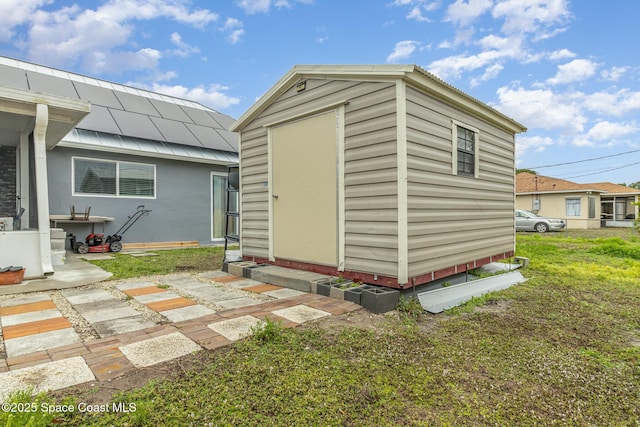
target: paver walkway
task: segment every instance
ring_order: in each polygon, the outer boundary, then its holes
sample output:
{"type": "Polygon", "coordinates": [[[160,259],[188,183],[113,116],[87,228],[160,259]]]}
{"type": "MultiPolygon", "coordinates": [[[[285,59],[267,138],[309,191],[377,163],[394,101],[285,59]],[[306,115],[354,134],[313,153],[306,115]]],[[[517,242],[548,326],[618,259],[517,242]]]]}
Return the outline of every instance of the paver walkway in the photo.
{"type": "Polygon", "coordinates": [[[67,289],[60,293],[82,318],[86,320],[101,338],[84,341],[46,293],[38,293],[0,301],[0,330],[7,358],[0,358],[0,402],[12,391],[34,386],[34,392],[60,389],[90,381],[112,379],[138,368],[151,366],[189,354],[202,349],[213,350],[248,335],[253,327],[269,318],[291,327],[322,317],[341,314],[358,309],[359,305],[315,294],[305,293],[219,272],[210,272],[193,277],[186,274],[165,276],[154,282],[135,280],[118,283],[111,292],[101,288],[67,289]],[[155,312],[163,320],[158,324],[150,319],[133,304],[127,304],[127,298],[155,312]],[[121,299],[117,292],[127,296],[121,299]]]}

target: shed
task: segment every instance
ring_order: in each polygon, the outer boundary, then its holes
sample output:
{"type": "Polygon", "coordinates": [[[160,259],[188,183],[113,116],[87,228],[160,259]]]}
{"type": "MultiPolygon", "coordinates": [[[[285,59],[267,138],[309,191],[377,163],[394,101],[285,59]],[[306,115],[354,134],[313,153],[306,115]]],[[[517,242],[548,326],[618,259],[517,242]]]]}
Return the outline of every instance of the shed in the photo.
{"type": "Polygon", "coordinates": [[[415,65],[296,65],[230,127],[239,134],[240,178],[241,251],[244,259],[330,274],[396,288],[418,285],[514,255],[515,135],[527,128],[415,65]]]}

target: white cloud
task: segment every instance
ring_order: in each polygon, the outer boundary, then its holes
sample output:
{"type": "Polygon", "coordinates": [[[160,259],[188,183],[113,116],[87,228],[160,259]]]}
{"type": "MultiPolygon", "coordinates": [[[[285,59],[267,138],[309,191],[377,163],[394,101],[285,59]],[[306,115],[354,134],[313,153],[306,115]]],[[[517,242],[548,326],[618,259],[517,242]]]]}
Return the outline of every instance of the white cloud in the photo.
{"type": "Polygon", "coordinates": [[[500,64],[493,64],[485,69],[484,73],[481,77],[472,79],[471,82],[471,87],[474,87],[478,85],[483,82],[495,79],[500,73],[504,68],[504,66],[500,64]]]}
{"type": "Polygon", "coordinates": [[[639,127],[634,123],[626,123],[622,122],[618,123],[607,121],[600,121],[593,126],[587,133],[587,136],[598,141],[604,141],[626,136],[637,133],[639,127]]]}
{"type": "Polygon", "coordinates": [[[629,69],[628,67],[620,67],[614,66],[607,70],[603,70],[601,73],[601,77],[606,80],[612,81],[616,81],[620,79],[629,69]]]}
{"type": "Polygon", "coordinates": [[[184,58],[200,52],[199,48],[191,46],[183,41],[181,36],[178,32],[173,32],[170,37],[171,43],[175,45],[178,48],[170,51],[172,54],[184,58]]]}
{"type": "Polygon", "coordinates": [[[577,55],[576,54],[567,49],[562,49],[551,52],[549,55],[549,59],[552,60],[561,60],[566,59],[573,58],[577,55]]]}
{"type": "MultiPolygon", "coordinates": [[[[534,33],[538,39],[547,38],[552,35],[546,33],[548,29],[555,26],[564,24],[570,19],[571,15],[568,8],[568,0],[498,0],[492,12],[494,18],[505,20],[501,30],[506,34],[519,33],[534,33]]],[[[551,31],[555,34],[558,30],[557,28],[551,31]]]]}
{"type": "Polygon", "coordinates": [[[395,63],[406,59],[410,57],[420,45],[420,43],[416,41],[407,40],[405,41],[401,41],[396,44],[393,52],[387,57],[386,61],[389,63],[395,63]]]}
{"type": "Polygon", "coordinates": [[[498,110],[524,124],[529,128],[548,129],[557,129],[569,135],[576,135],[582,132],[588,120],[584,113],[580,103],[580,96],[567,93],[555,93],[548,89],[529,90],[521,88],[512,89],[512,88],[503,87],[498,89],[497,93],[499,100],[498,110]]]}
{"type": "Polygon", "coordinates": [[[239,42],[241,38],[245,33],[245,31],[243,28],[243,22],[237,19],[233,18],[227,18],[223,27],[219,29],[224,32],[228,32],[227,39],[231,44],[235,44],[239,42]]]}
{"type": "Polygon", "coordinates": [[[445,20],[453,22],[456,26],[468,26],[477,18],[490,10],[493,5],[493,0],[469,0],[465,2],[464,0],[457,0],[448,7],[445,20]]]}
{"type": "Polygon", "coordinates": [[[217,84],[212,84],[207,87],[202,85],[190,88],[180,85],[165,85],[156,83],[147,88],[150,90],[179,98],[192,100],[200,103],[213,109],[219,110],[227,108],[231,106],[239,104],[240,98],[230,96],[226,94],[228,87],[217,84]]]}
{"type": "Polygon", "coordinates": [[[269,12],[272,6],[279,8],[291,8],[293,4],[297,3],[308,4],[314,3],[312,0],[274,0],[276,1],[268,0],[236,0],[236,5],[242,9],[248,14],[265,13],[269,12]]]}
{"type": "MultiPolygon", "coordinates": [[[[30,30],[25,43],[32,60],[54,66],[67,67],[76,63],[84,64],[85,69],[95,72],[137,70],[156,66],[161,56],[155,48],[138,46],[132,43],[136,21],[165,18],[196,28],[202,28],[219,18],[216,14],[204,9],[190,9],[187,3],[181,0],[110,0],[95,9],[82,9],[78,6],[66,7],[51,11],[41,10],[35,11],[29,18],[30,30]],[[134,51],[130,46],[136,46],[134,51]]],[[[184,44],[178,47],[193,53],[197,48],[184,44]]]]}
{"type": "Polygon", "coordinates": [[[14,29],[16,27],[29,22],[34,14],[41,6],[53,3],[53,0],[2,0],[0,3],[0,41],[5,42],[10,41],[14,35],[14,29]]]}
{"type": "Polygon", "coordinates": [[[516,149],[516,163],[520,164],[526,152],[541,152],[548,148],[556,143],[552,139],[548,137],[538,136],[517,136],[515,145],[516,149]]]}
{"type": "Polygon", "coordinates": [[[558,66],[558,72],[554,77],[547,79],[547,83],[554,85],[561,84],[565,84],[584,80],[594,75],[598,66],[598,64],[589,60],[581,59],[577,59],[565,64],[563,64],[558,66]]]}

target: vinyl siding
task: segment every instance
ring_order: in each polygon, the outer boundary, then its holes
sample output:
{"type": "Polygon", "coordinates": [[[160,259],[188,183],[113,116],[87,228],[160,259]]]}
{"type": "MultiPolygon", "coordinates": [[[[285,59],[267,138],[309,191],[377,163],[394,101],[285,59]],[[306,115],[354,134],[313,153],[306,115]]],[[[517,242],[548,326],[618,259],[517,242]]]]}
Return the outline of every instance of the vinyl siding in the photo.
{"type": "Polygon", "coordinates": [[[512,135],[409,87],[407,91],[407,119],[409,255],[409,276],[416,276],[513,250],[514,246],[513,214],[514,194],[514,147],[512,135]],[[479,178],[452,175],[452,119],[480,130],[479,159],[479,178]]]}
{"type": "Polygon", "coordinates": [[[360,81],[311,79],[306,82],[306,91],[297,92],[295,86],[284,93],[242,130],[240,150],[242,174],[242,247],[244,256],[268,257],[268,177],[267,126],[331,104],[346,101],[345,114],[345,269],[393,276],[397,276],[397,182],[395,92],[395,83],[365,82],[360,81]]]}

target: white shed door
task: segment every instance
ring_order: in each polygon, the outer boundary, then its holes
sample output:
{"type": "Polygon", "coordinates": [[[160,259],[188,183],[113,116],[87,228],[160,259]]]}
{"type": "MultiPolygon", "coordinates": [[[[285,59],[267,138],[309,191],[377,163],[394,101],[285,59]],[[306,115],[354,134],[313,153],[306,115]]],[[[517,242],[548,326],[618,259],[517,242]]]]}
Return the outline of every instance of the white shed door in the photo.
{"type": "Polygon", "coordinates": [[[299,261],[333,266],[337,266],[337,208],[336,111],[332,111],[276,127],[272,129],[272,178],[273,216],[273,252],[275,258],[299,261]]]}

